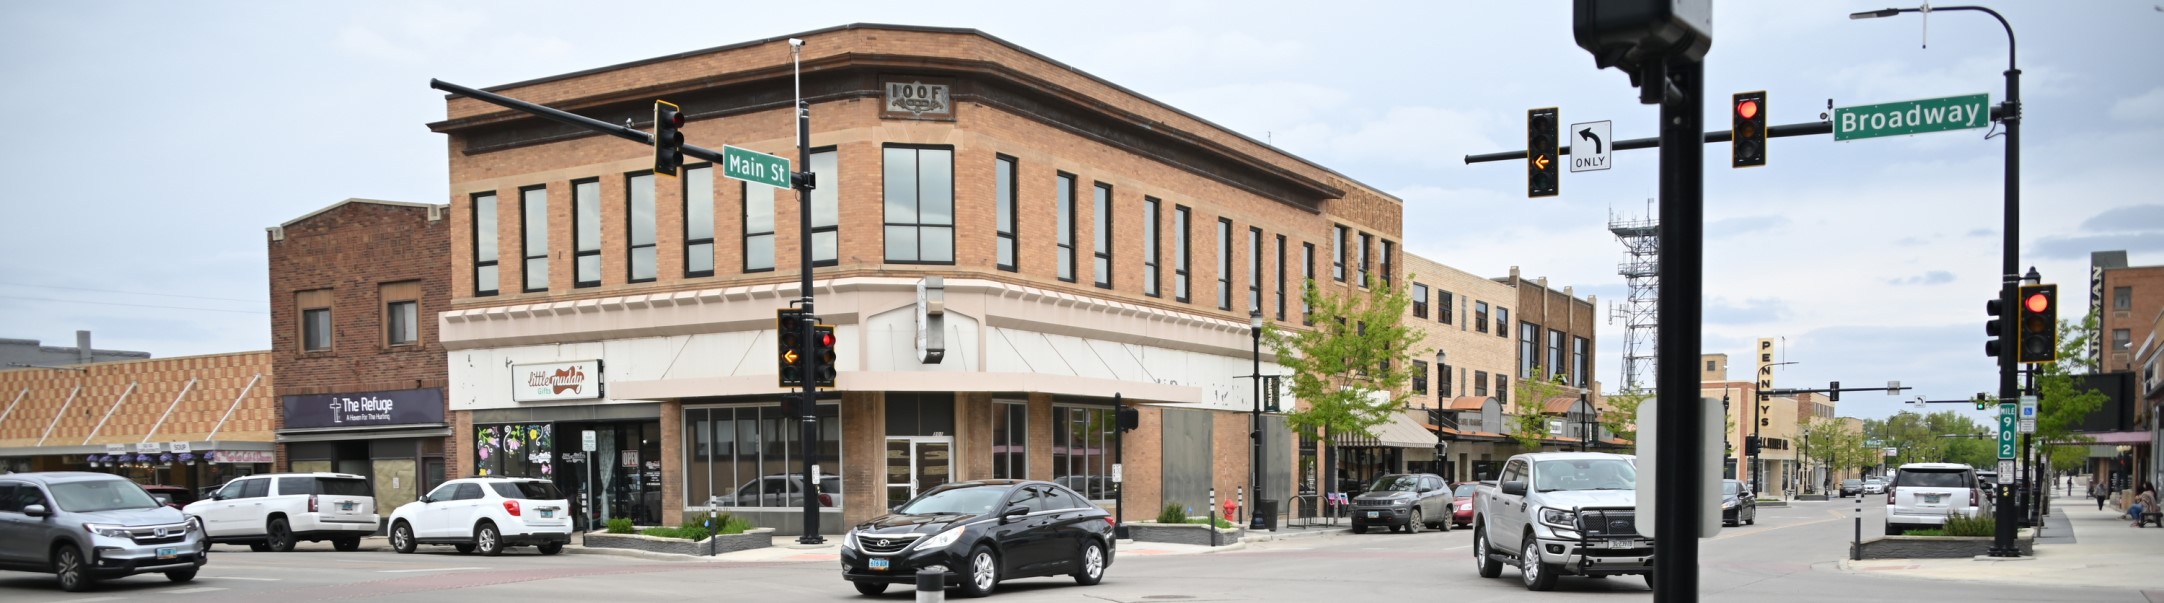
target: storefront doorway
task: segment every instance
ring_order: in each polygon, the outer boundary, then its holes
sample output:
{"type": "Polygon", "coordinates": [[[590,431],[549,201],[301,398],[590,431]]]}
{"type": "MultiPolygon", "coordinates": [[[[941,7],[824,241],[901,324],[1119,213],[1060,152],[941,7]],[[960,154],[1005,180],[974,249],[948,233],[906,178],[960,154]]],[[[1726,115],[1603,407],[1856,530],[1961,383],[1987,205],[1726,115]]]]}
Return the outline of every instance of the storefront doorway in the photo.
{"type": "Polygon", "coordinates": [[[922,493],[951,481],[953,438],[949,436],[891,436],[886,439],[886,470],[887,504],[891,507],[898,506],[922,493]]]}
{"type": "Polygon", "coordinates": [[[628,518],[638,525],[661,525],[662,467],[659,421],[636,422],[580,423],[557,423],[559,436],[554,443],[556,456],[562,463],[562,468],[553,472],[552,478],[582,512],[574,514],[597,526],[613,518],[628,518]],[[594,431],[596,449],[589,453],[582,449],[585,431],[594,431]]]}

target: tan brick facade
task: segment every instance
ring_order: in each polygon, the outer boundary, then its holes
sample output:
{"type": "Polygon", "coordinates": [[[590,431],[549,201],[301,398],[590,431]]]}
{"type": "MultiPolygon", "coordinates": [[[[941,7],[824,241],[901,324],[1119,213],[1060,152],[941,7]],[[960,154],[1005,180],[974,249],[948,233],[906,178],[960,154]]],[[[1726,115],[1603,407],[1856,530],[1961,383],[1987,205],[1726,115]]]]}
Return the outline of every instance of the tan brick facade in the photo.
{"type": "Polygon", "coordinates": [[[0,370],[0,394],[12,407],[0,421],[0,443],[7,469],[18,471],[99,471],[124,474],[138,481],[194,487],[214,485],[230,476],[271,469],[269,464],[153,462],[146,467],[87,466],[85,456],[105,453],[109,446],[120,445],[135,453],[143,443],[158,447],[150,456],[173,451],[172,442],[189,442],[192,453],[239,451],[257,455],[269,455],[275,422],[275,400],[271,394],[271,352],[253,352],[97,363],[67,368],[32,368],[0,370]]]}
{"type": "MultiPolygon", "coordinates": [[[[1474,395],[1474,375],[1485,372],[1491,381],[1497,375],[1514,375],[1517,358],[1514,339],[1496,334],[1491,323],[1486,333],[1473,328],[1474,304],[1481,301],[1490,305],[1490,323],[1498,310],[1515,312],[1517,293],[1511,286],[1455,269],[1424,257],[1407,254],[1405,269],[1409,282],[1428,287],[1426,317],[1416,316],[1409,307],[1406,324],[1419,327],[1424,335],[1418,348],[1429,352],[1411,359],[1429,363],[1428,391],[1426,395],[1415,393],[1410,404],[1416,408],[1432,408],[1453,398],[1474,395]],[[1440,369],[1446,363],[1450,372],[1447,391],[1440,369]],[[1442,352],[1444,363],[1437,363],[1436,352],[1442,352]]],[[[1487,395],[1500,397],[1491,382],[1487,395]]]]}

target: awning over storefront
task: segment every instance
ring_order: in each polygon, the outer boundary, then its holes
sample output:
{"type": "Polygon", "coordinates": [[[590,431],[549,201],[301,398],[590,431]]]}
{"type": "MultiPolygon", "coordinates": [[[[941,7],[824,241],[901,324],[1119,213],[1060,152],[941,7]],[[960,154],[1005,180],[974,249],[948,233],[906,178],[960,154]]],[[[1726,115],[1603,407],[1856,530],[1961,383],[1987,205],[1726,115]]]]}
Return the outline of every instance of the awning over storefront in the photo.
{"type": "Polygon", "coordinates": [[[2154,442],[2155,435],[2151,432],[2145,431],[2116,431],[2114,432],[2098,432],[2082,434],[2093,438],[2093,444],[2121,445],[2150,444],[2154,442]]]}
{"type": "Polygon", "coordinates": [[[1354,434],[1338,434],[1335,440],[1339,446],[1369,446],[1407,448],[1432,448],[1436,443],[1436,435],[1419,422],[1403,413],[1392,413],[1387,421],[1370,429],[1372,435],[1365,437],[1354,434]]]}
{"type": "Polygon", "coordinates": [[[339,428],[325,429],[291,429],[278,431],[276,437],[278,442],[286,443],[386,439],[433,437],[443,437],[453,435],[450,426],[443,424],[433,425],[404,425],[364,429],[339,428]]]}
{"type": "MultiPolygon", "coordinates": [[[[108,454],[116,452],[110,445],[102,444],[84,445],[32,447],[0,448],[0,457],[21,457],[108,454]]],[[[187,441],[187,449],[197,454],[216,451],[275,451],[275,444],[271,442],[243,441],[187,441]]],[[[124,444],[127,453],[147,452],[153,455],[174,450],[176,442],[154,442],[155,448],[145,448],[137,444],[124,444]]]]}

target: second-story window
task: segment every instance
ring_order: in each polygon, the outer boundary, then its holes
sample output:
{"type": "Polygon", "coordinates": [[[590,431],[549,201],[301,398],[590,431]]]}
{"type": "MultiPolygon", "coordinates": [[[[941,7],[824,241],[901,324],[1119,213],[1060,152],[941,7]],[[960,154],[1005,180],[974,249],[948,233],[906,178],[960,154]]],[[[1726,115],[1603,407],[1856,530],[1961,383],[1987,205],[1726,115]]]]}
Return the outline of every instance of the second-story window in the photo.
{"type": "Polygon", "coordinates": [[[1500,337],[1508,338],[1509,313],[1509,309],[1497,307],[1496,310],[1496,316],[1495,333],[1500,337]]]}
{"type": "Polygon", "coordinates": [[[1144,260],[1143,275],[1143,290],[1145,294],[1154,297],[1161,296],[1159,266],[1161,253],[1160,234],[1160,200],[1152,197],[1145,197],[1143,217],[1144,260]]]}
{"type": "Polygon", "coordinates": [[[743,271],[748,272],[772,271],[775,267],[775,199],[783,190],[765,185],[742,182],[744,238],[743,245],[743,271]]]}
{"type": "Polygon", "coordinates": [[[1276,236],[1276,297],[1275,320],[1282,321],[1286,320],[1287,271],[1285,266],[1287,257],[1287,237],[1281,234],[1276,236]]]}
{"type": "Polygon", "coordinates": [[[296,307],[299,312],[301,320],[300,339],[303,352],[326,352],[331,350],[333,333],[332,314],[333,292],[330,288],[296,292],[295,297],[296,307]]]}
{"type": "Polygon", "coordinates": [[[1113,219],[1114,213],[1112,207],[1113,191],[1111,185],[1097,182],[1094,187],[1093,210],[1094,214],[1093,237],[1094,246],[1093,259],[1093,270],[1094,284],[1102,289],[1112,287],[1113,270],[1112,266],[1113,232],[1113,219]]]}
{"type": "Polygon", "coordinates": [[[474,291],[476,296],[495,296],[499,290],[499,241],[497,195],[492,192],[474,194],[471,199],[473,215],[474,277],[474,291]]]}
{"type": "Polygon", "coordinates": [[[1363,287],[1372,287],[1376,284],[1370,280],[1372,260],[1371,251],[1373,236],[1367,233],[1360,233],[1359,238],[1359,273],[1360,279],[1358,284],[1363,287]]]}
{"type": "Polygon", "coordinates": [[[1450,324],[1453,322],[1454,306],[1454,294],[1449,291],[1438,290],[1438,297],[1437,316],[1441,324],[1450,324]]]}
{"type": "Polygon", "coordinates": [[[1393,261],[1394,249],[1394,242],[1382,239],[1380,264],[1382,284],[1387,288],[1393,284],[1393,277],[1394,265],[1393,261]]]}
{"type": "Polygon", "coordinates": [[[1564,352],[1563,345],[1566,335],[1560,330],[1548,329],[1548,362],[1546,366],[1548,375],[1552,377],[1563,377],[1568,384],[1568,375],[1564,361],[1564,352]]]}
{"type": "Polygon", "coordinates": [[[385,344],[390,346],[412,345],[420,342],[420,333],[418,303],[423,288],[418,280],[379,284],[379,298],[384,305],[383,322],[386,331],[385,344]]]}
{"type": "Polygon", "coordinates": [[[995,157],[996,221],[997,243],[997,268],[1012,272],[1018,270],[1018,242],[1017,233],[1018,197],[1015,159],[1001,155],[995,157]]]}
{"type": "Polygon", "coordinates": [[[1250,310],[1259,314],[1261,310],[1261,300],[1263,233],[1259,228],[1250,227],[1248,241],[1248,298],[1250,310]]]}
{"type": "Polygon", "coordinates": [[[1190,208],[1183,206],[1176,206],[1174,216],[1175,258],[1175,292],[1176,300],[1184,303],[1191,300],[1190,262],[1191,258],[1190,249],[1190,208]]]}
{"type": "Polygon", "coordinates": [[[1589,340],[1583,337],[1575,337],[1572,342],[1573,346],[1571,369],[1571,382],[1575,387],[1586,388],[1588,380],[1585,365],[1589,340]]]}
{"type": "Polygon", "coordinates": [[[574,287],[593,287],[601,284],[602,259],[601,254],[601,193],[599,179],[573,181],[574,276],[574,287]]]}
{"type": "Polygon", "coordinates": [[[1489,333],[1488,320],[1488,302],[1476,301],[1474,305],[1473,327],[1480,333],[1489,333]]]}
{"type": "Polygon", "coordinates": [[[1305,296],[1306,288],[1314,285],[1315,247],[1313,243],[1302,243],[1303,266],[1302,275],[1302,288],[1301,292],[1302,300],[1302,324],[1310,327],[1313,323],[1311,315],[1312,309],[1305,296]]]}
{"type": "Polygon", "coordinates": [[[658,276],[657,231],[655,177],[651,172],[628,175],[626,179],[628,212],[627,249],[629,282],[648,282],[656,280],[658,276]]]}
{"type": "Polygon", "coordinates": [[[1417,318],[1428,318],[1428,286],[1414,281],[1411,288],[1412,301],[1412,315],[1417,318]]]}
{"type": "Polygon", "coordinates": [[[1425,396],[1428,392],[1428,362],[1416,360],[1412,361],[1413,371],[1411,381],[1413,394],[1425,396]]]}
{"type": "Polygon", "coordinates": [[[1540,327],[1532,323],[1520,322],[1519,347],[1518,351],[1519,361],[1518,373],[1521,378],[1531,379],[1535,374],[1535,368],[1539,363],[1539,353],[1538,340],[1540,327]]]}
{"type": "Polygon", "coordinates": [[[838,264],[838,240],[839,194],[840,185],[837,150],[833,148],[814,150],[810,162],[817,186],[811,193],[813,266],[831,266],[838,264]]]}
{"type": "Polygon", "coordinates": [[[2122,286],[2113,288],[2113,310],[2130,310],[2132,303],[2132,286],[2122,286]]]}
{"type": "Polygon", "coordinates": [[[685,277],[712,276],[715,272],[715,257],[714,236],[715,226],[713,169],[710,165],[689,166],[684,169],[682,178],[685,228],[685,277]]]}
{"type": "Polygon", "coordinates": [[[1474,396],[1485,396],[1489,395],[1488,384],[1488,373],[1485,371],[1475,371],[1473,381],[1474,396]]]}
{"type": "Polygon", "coordinates": [[[1224,218],[1219,218],[1217,226],[1217,298],[1217,305],[1222,310],[1230,310],[1232,306],[1232,249],[1230,240],[1232,227],[1231,220],[1224,218]]]}
{"type": "Polygon", "coordinates": [[[1063,281],[1072,282],[1076,281],[1075,270],[1076,253],[1075,248],[1076,209],[1075,204],[1075,176],[1063,173],[1057,175],[1056,221],[1058,256],[1058,278],[1063,281]]]}
{"type": "Polygon", "coordinates": [[[1332,275],[1334,280],[1341,282],[1346,281],[1346,266],[1347,228],[1341,225],[1333,225],[1332,246],[1333,270],[1332,275]]]}
{"type": "Polygon", "coordinates": [[[888,146],[884,151],[884,224],[885,260],[890,263],[954,263],[953,179],[952,149],[947,148],[931,148],[888,146]]]}
{"type": "Polygon", "coordinates": [[[548,228],[548,210],[547,191],[543,185],[521,188],[521,216],[523,291],[528,292],[546,291],[549,285],[548,228]]]}

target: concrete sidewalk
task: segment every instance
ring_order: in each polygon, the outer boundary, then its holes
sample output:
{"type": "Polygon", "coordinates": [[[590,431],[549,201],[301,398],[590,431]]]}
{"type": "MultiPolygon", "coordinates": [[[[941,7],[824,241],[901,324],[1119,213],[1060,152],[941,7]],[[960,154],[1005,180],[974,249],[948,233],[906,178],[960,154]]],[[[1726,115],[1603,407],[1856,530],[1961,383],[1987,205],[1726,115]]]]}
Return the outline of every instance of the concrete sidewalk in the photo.
{"type": "Polygon", "coordinates": [[[2055,539],[2038,539],[2033,557],[2006,559],[1899,559],[1840,561],[1839,568],[1845,571],[1918,578],[2140,590],[2152,601],[2164,601],[2164,538],[2164,529],[2137,529],[2119,515],[2123,511],[2107,505],[2104,511],[2096,510],[2095,500],[2084,496],[2066,497],[2062,488],[2052,498],[2050,509],[2054,517],[2063,517],[2073,533],[2073,543],[2055,539]]]}

